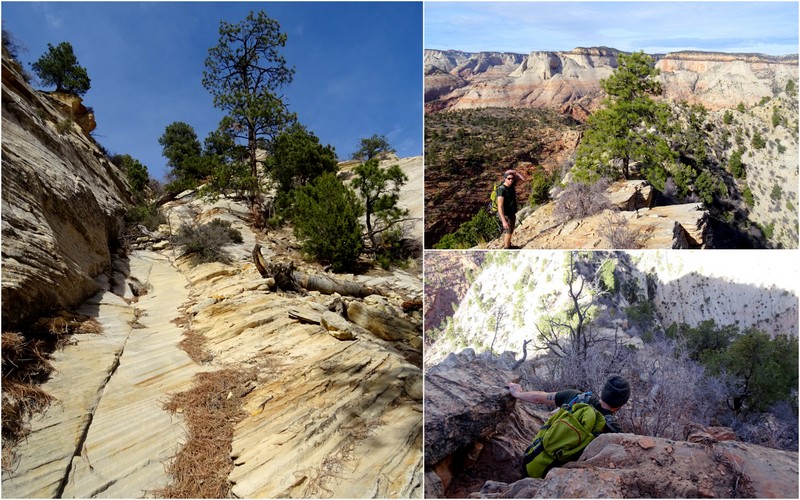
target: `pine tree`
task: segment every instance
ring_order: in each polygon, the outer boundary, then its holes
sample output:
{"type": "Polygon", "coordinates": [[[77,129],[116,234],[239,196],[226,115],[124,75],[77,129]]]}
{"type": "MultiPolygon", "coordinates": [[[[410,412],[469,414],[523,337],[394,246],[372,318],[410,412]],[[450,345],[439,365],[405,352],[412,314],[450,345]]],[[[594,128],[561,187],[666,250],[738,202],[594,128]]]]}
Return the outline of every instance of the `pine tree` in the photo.
{"type": "Polygon", "coordinates": [[[55,85],[56,91],[74,94],[82,96],[90,89],[90,79],[85,68],[79,65],[78,61],[69,42],[63,42],[55,47],[48,43],[48,51],[39,60],[32,64],[32,68],[44,85],[55,85]]]}
{"type": "Polygon", "coordinates": [[[631,162],[638,161],[646,167],[655,165],[673,156],[669,146],[658,130],[666,127],[669,111],[665,105],[654,101],[651,97],[662,94],[661,84],[656,78],[660,72],[655,68],[653,59],[641,52],[628,55],[620,54],[618,58],[618,69],[607,79],[600,82],[609,97],[604,101],[605,107],[591,116],[588,121],[589,127],[578,150],[576,179],[589,182],[604,176],[614,178],[621,176],[627,179],[630,175],[631,162]],[[616,167],[615,162],[619,162],[620,168],[616,167]]]}

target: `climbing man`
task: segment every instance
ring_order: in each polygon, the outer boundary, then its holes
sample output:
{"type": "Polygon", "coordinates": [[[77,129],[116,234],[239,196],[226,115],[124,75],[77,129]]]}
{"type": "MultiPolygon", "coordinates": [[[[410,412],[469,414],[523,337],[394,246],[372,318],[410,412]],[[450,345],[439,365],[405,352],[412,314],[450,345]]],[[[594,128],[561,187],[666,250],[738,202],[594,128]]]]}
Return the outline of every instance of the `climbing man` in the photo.
{"type": "Polygon", "coordinates": [[[497,210],[502,226],[504,249],[518,248],[511,245],[512,235],[516,224],[517,203],[515,185],[517,179],[524,180],[521,174],[513,170],[507,170],[504,174],[503,182],[497,188],[497,210]]]}
{"type": "Polygon", "coordinates": [[[583,450],[593,438],[602,433],[619,433],[624,432],[613,416],[630,398],[630,385],[626,379],[618,375],[612,375],[606,382],[598,399],[590,392],[582,393],[574,388],[557,392],[530,391],[524,392],[519,384],[508,382],[507,387],[514,398],[530,403],[558,406],[559,410],[544,424],[524,454],[522,466],[526,476],[543,478],[551,468],[577,459],[583,450]]]}

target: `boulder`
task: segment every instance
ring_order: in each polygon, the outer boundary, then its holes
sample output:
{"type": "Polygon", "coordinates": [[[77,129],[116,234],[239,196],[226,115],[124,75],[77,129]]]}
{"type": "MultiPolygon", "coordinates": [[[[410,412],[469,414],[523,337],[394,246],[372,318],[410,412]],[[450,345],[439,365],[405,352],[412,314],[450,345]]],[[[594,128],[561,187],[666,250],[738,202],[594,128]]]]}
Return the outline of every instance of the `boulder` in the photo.
{"type": "Polygon", "coordinates": [[[418,326],[409,320],[375,306],[371,306],[359,301],[352,301],[347,308],[347,315],[349,320],[369,331],[374,335],[384,340],[394,341],[409,340],[418,336],[418,326]]]}
{"type": "Polygon", "coordinates": [[[483,498],[726,498],[746,497],[767,498],[798,498],[798,480],[797,453],[776,450],[738,442],[723,442],[711,446],[629,434],[604,434],[592,441],[578,461],[551,470],[543,480],[527,479],[510,483],[487,481],[476,497],[483,498]]]}
{"type": "MultiPolygon", "coordinates": [[[[330,332],[346,332],[350,339],[358,338],[359,336],[368,335],[369,332],[357,325],[350,322],[335,312],[330,311],[326,311],[322,313],[320,322],[321,326],[330,332]]],[[[334,333],[330,333],[335,336],[334,333]]]]}
{"type": "Polygon", "coordinates": [[[499,423],[509,417],[515,406],[515,400],[504,385],[514,378],[508,366],[506,370],[498,369],[494,357],[485,355],[476,356],[470,348],[457,355],[453,354],[442,363],[428,370],[425,380],[425,465],[430,468],[446,457],[482,438],[494,433],[499,423]]]}

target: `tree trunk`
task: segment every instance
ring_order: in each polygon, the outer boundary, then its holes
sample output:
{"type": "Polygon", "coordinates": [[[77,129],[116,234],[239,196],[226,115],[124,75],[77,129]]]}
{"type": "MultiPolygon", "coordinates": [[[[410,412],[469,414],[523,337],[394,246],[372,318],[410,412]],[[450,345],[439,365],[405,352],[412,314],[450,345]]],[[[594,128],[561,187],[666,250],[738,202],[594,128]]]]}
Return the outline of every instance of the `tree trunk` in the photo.
{"type": "Polygon", "coordinates": [[[274,277],[277,288],[287,291],[311,290],[330,295],[335,293],[360,298],[379,293],[377,290],[352,281],[344,281],[325,276],[308,274],[296,271],[293,263],[267,263],[261,252],[261,246],[257,243],[252,250],[253,260],[262,278],[274,277]]]}
{"type": "Polygon", "coordinates": [[[353,297],[362,298],[377,293],[374,289],[352,281],[343,281],[325,276],[308,274],[296,271],[292,275],[295,282],[301,287],[307,290],[311,290],[330,295],[336,293],[353,297]]]}
{"type": "Polygon", "coordinates": [[[258,165],[256,156],[257,148],[257,140],[254,125],[249,123],[248,126],[248,144],[249,158],[252,180],[250,203],[250,207],[254,225],[258,228],[263,228],[263,209],[261,199],[260,186],[258,172],[258,165]]]}

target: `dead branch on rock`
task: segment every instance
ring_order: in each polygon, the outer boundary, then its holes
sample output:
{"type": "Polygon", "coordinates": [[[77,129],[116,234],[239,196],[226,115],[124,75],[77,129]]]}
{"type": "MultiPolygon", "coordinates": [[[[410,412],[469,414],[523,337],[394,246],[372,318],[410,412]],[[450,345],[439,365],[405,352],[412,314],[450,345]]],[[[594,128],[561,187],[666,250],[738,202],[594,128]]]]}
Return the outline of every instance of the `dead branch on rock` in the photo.
{"type": "Polygon", "coordinates": [[[263,278],[271,277],[268,273],[267,269],[266,262],[261,252],[261,247],[257,242],[252,251],[253,259],[257,269],[262,277],[263,278]]]}
{"type": "Polygon", "coordinates": [[[316,291],[329,295],[337,293],[343,295],[361,298],[377,293],[376,289],[351,281],[338,280],[327,276],[303,273],[295,270],[295,265],[291,263],[267,262],[262,255],[260,245],[256,244],[253,249],[253,260],[259,272],[263,278],[274,277],[277,288],[286,291],[316,291]]]}
{"type": "Polygon", "coordinates": [[[360,284],[352,281],[347,281],[339,280],[325,276],[308,274],[299,272],[294,272],[293,277],[296,283],[303,288],[307,290],[311,290],[330,295],[336,293],[343,295],[361,298],[377,293],[375,289],[360,284]]]}
{"type": "Polygon", "coordinates": [[[319,315],[312,317],[300,311],[293,309],[288,312],[289,318],[296,320],[302,323],[311,324],[320,324],[320,319],[319,315]]]}
{"type": "Polygon", "coordinates": [[[517,369],[526,360],[527,354],[527,345],[533,340],[525,340],[522,348],[523,354],[520,360],[519,360],[513,365],[512,370],[513,371],[517,369]]]}

